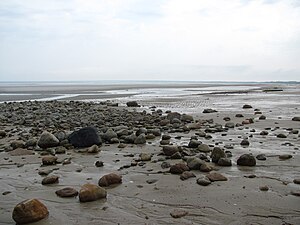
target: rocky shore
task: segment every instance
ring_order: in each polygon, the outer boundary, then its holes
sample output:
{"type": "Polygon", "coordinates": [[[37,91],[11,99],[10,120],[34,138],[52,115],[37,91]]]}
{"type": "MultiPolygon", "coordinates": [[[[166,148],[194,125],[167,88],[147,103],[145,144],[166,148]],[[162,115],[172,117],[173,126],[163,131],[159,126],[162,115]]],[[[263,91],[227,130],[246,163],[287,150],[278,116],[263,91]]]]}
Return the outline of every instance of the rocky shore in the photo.
{"type": "Polygon", "coordinates": [[[265,112],[245,102],[240,104],[240,109],[229,112],[206,108],[194,115],[159,109],[155,105],[143,108],[139,102],[132,101],[123,106],[108,101],[98,103],[74,101],[26,101],[0,104],[0,170],[1,190],[0,203],[1,211],[0,224],[23,224],[33,222],[37,224],[205,224],[300,224],[300,218],[300,168],[299,143],[300,116],[295,114],[285,119],[269,119],[265,112]]]}

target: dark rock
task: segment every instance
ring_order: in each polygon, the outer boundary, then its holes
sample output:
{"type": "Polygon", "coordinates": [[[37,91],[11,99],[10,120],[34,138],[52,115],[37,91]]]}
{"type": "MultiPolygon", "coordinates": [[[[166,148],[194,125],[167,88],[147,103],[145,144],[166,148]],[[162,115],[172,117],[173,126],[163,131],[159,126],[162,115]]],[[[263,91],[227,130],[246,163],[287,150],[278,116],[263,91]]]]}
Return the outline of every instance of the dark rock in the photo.
{"type": "Polygon", "coordinates": [[[203,162],[200,158],[195,157],[191,157],[187,159],[187,166],[192,170],[199,170],[202,164],[204,164],[204,160],[203,162]]]}
{"type": "Polygon", "coordinates": [[[180,120],[181,116],[181,114],[177,112],[170,112],[169,114],[168,112],[167,119],[170,121],[174,121],[172,120],[176,119],[180,120]]]}
{"type": "Polygon", "coordinates": [[[46,177],[42,180],[42,185],[45,185],[57,183],[59,182],[59,177],[54,175],[46,177]]]}
{"type": "Polygon", "coordinates": [[[180,218],[185,216],[188,215],[188,212],[184,210],[178,209],[173,210],[170,214],[173,218],[180,218]]]}
{"type": "Polygon", "coordinates": [[[182,157],[180,153],[178,152],[175,153],[169,157],[172,159],[181,159],[182,157]]]}
{"type": "Polygon", "coordinates": [[[66,152],[66,148],[62,146],[58,146],[60,147],[56,147],[55,150],[55,154],[65,154],[66,152]]]}
{"type": "Polygon", "coordinates": [[[147,132],[147,129],[145,128],[140,128],[136,131],[136,135],[137,137],[141,134],[145,134],[146,136],[147,132]]]}
{"type": "Polygon", "coordinates": [[[14,149],[21,148],[25,148],[25,143],[21,140],[15,140],[11,142],[10,146],[14,149]]]}
{"type": "Polygon", "coordinates": [[[171,167],[170,163],[168,162],[162,162],[161,167],[163,168],[161,169],[166,169],[171,167]]]}
{"type": "Polygon", "coordinates": [[[145,181],[147,182],[145,183],[151,184],[155,183],[159,180],[157,179],[149,179],[145,181]]]}
{"type": "Polygon", "coordinates": [[[200,167],[200,171],[203,172],[208,172],[212,171],[213,168],[209,165],[206,163],[202,164],[200,167]]]}
{"type": "Polygon", "coordinates": [[[102,198],[106,198],[107,194],[106,190],[103,188],[93,184],[86,184],[82,186],[79,192],[79,198],[80,202],[88,202],[97,200],[102,198]]]}
{"type": "Polygon", "coordinates": [[[135,101],[130,101],[126,103],[127,107],[140,107],[140,105],[135,101]]]}
{"type": "Polygon", "coordinates": [[[268,191],[269,189],[269,187],[265,185],[266,186],[261,186],[258,188],[262,191],[268,191]]]}
{"type": "Polygon", "coordinates": [[[217,110],[209,109],[205,109],[204,108],[203,113],[212,113],[219,112],[217,110]]]}
{"type": "Polygon", "coordinates": [[[4,130],[0,130],[0,137],[2,137],[2,138],[6,136],[6,132],[4,130]]]}
{"type": "Polygon", "coordinates": [[[243,109],[248,109],[252,108],[252,106],[248,104],[244,104],[246,105],[243,105],[243,109]]]}
{"type": "Polygon", "coordinates": [[[122,176],[114,173],[109,173],[111,174],[107,174],[101,177],[98,182],[98,185],[102,187],[106,187],[108,186],[122,183],[122,176]]]}
{"type": "Polygon", "coordinates": [[[181,117],[181,121],[186,122],[192,122],[194,119],[192,115],[182,114],[181,117]]]}
{"type": "Polygon", "coordinates": [[[152,155],[148,153],[141,153],[140,156],[141,161],[150,161],[152,157],[152,155]]]}
{"type": "Polygon", "coordinates": [[[300,191],[293,190],[295,191],[291,191],[291,194],[295,196],[300,197],[300,191]]]}
{"type": "Polygon", "coordinates": [[[59,159],[55,156],[44,156],[42,159],[42,164],[45,165],[55,165],[57,163],[57,159],[59,159]]]}
{"type": "Polygon", "coordinates": [[[37,199],[29,199],[31,200],[26,200],[16,205],[13,211],[12,216],[13,220],[18,224],[24,224],[36,222],[43,219],[47,217],[49,213],[47,207],[37,199]]]}
{"type": "Polygon", "coordinates": [[[114,129],[109,128],[105,133],[101,135],[102,140],[106,141],[110,143],[111,141],[111,139],[116,138],[118,138],[118,136],[116,132],[114,131],[112,130],[114,129]]]}
{"type": "Polygon", "coordinates": [[[254,166],[256,165],[256,161],[253,155],[249,154],[244,154],[240,156],[237,161],[237,165],[242,166],[254,166]]]}
{"type": "Polygon", "coordinates": [[[265,115],[261,115],[259,118],[259,120],[265,120],[266,118],[266,116],[265,115]]]}
{"type": "Polygon", "coordinates": [[[220,158],[217,163],[219,166],[224,166],[224,167],[228,166],[232,166],[232,163],[230,159],[226,158],[220,158]]]}
{"type": "Polygon", "coordinates": [[[228,180],[227,177],[226,177],[223,175],[219,173],[215,172],[212,172],[207,175],[206,176],[211,182],[220,181],[226,181],[228,180]]]}
{"type": "Polygon", "coordinates": [[[161,140],[160,143],[160,145],[169,145],[170,144],[170,140],[161,140]]]}
{"type": "Polygon", "coordinates": [[[55,147],[59,145],[59,140],[52,134],[46,131],[44,131],[41,135],[38,141],[38,143],[37,143],[39,147],[44,148],[48,148],[55,147]]]}
{"type": "Polygon", "coordinates": [[[105,164],[101,161],[96,161],[95,164],[96,167],[103,167],[104,165],[105,164]]]}
{"type": "Polygon", "coordinates": [[[78,191],[76,189],[69,187],[67,187],[56,191],[55,193],[60,197],[74,197],[78,195],[78,191]]]}
{"type": "Polygon", "coordinates": [[[298,179],[294,179],[293,182],[293,183],[298,184],[300,184],[300,178],[296,178],[298,179]]]}
{"type": "Polygon", "coordinates": [[[170,169],[170,173],[175,174],[180,174],[184,172],[185,171],[189,171],[189,167],[184,163],[178,163],[176,164],[171,166],[170,169]]]}
{"type": "Polygon", "coordinates": [[[292,121],[300,121],[300,117],[294,117],[293,116],[292,121]]]}
{"type": "Polygon", "coordinates": [[[146,137],[144,133],[141,134],[137,137],[136,138],[134,141],[134,144],[145,144],[146,142],[146,137]]]}
{"type": "Polygon", "coordinates": [[[249,140],[245,139],[243,139],[240,144],[240,145],[245,146],[249,146],[250,144],[249,140]]]}
{"type": "Polygon", "coordinates": [[[286,138],[288,137],[284,134],[281,133],[277,135],[277,138],[286,138]]]}
{"type": "Polygon", "coordinates": [[[96,128],[92,127],[86,127],[74,132],[68,137],[69,142],[75,147],[89,147],[95,144],[95,145],[99,145],[102,143],[100,138],[97,132],[96,128]]]}
{"type": "Polygon", "coordinates": [[[284,155],[280,155],[279,158],[281,160],[287,160],[292,158],[292,155],[288,154],[282,154],[284,155]]]}
{"type": "Polygon", "coordinates": [[[189,148],[196,148],[203,142],[196,140],[192,139],[192,141],[191,139],[188,145],[189,148]]]}
{"type": "Polygon", "coordinates": [[[167,156],[171,156],[177,152],[179,151],[179,150],[178,146],[175,146],[172,145],[168,146],[163,146],[163,153],[167,156]]]}
{"type": "Polygon", "coordinates": [[[226,158],[226,155],[224,151],[219,147],[214,147],[214,148],[211,154],[212,162],[216,163],[218,162],[220,158],[226,158]]]}
{"type": "Polygon", "coordinates": [[[235,126],[236,125],[232,122],[227,122],[225,125],[225,127],[230,128],[234,128],[235,126]]]}
{"type": "Polygon", "coordinates": [[[193,177],[196,177],[196,175],[190,171],[185,171],[180,175],[180,179],[182,180],[186,180],[193,177]]]}
{"type": "Polygon", "coordinates": [[[170,140],[171,138],[171,136],[169,135],[164,134],[163,136],[162,134],[162,140],[170,140]]]}
{"type": "Polygon", "coordinates": [[[268,135],[268,131],[262,131],[261,130],[260,135],[268,135]]]}
{"type": "Polygon", "coordinates": [[[240,118],[245,117],[241,114],[236,114],[235,117],[240,118]]]}
{"type": "Polygon", "coordinates": [[[267,159],[265,154],[258,154],[256,157],[257,160],[260,160],[265,161],[267,159]]]}

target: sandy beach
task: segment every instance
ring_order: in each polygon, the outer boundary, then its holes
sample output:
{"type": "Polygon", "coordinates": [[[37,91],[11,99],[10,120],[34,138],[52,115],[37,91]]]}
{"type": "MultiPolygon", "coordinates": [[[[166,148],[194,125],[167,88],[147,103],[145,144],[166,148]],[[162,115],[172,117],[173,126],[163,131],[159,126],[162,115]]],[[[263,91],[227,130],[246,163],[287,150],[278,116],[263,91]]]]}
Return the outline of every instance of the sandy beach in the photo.
{"type": "Polygon", "coordinates": [[[0,225],[15,224],[12,215],[14,207],[23,200],[35,198],[44,203],[50,213],[48,217],[33,224],[39,225],[60,224],[178,224],[228,224],[232,225],[249,224],[300,224],[300,153],[300,120],[300,83],[209,84],[193,83],[176,84],[166,84],[60,85],[0,85],[0,187],[0,225]],[[114,173],[122,175],[122,183],[106,187],[107,197],[89,202],[80,202],[79,197],[63,198],[54,194],[58,190],[69,186],[79,191],[85,183],[98,185],[98,181],[103,175],[114,173]],[[69,143],[68,137],[75,131],[90,126],[95,127],[101,140],[98,152],[88,152],[89,147],[78,148],[69,143]],[[54,135],[59,141],[55,147],[42,147],[38,144],[44,130],[54,135]],[[183,163],[193,175],[187,173],[189,178],[182,178],[182,172],[174,174],[172,167],[183,163]],[[245,154],[255,160],[255,165],[240,165],[239,158],[245,154]],[[50,175],[56,175],[60,181],[53,184],[43,185],[41,180],[50,175]],[[58,160],[52,165],[43,165],[42,160],[44,156],[56,156],[58,160]],[[164,146],[176,146],[175,154],[168,154],[164,146]],[[221,154],[224,164],[219,160],[212,162],[217,151],[221,154]],[[135,101],[141,107],[129,107],[125,104],[130,101],[135,101]],[[211,177],[215,172],[222,175],[227,179],[215,179],[211,177]],[[103,167],[94,166],[97,161],[103,162],[103,167]],[[200,185],[203,180],[210,182],[207,186],[200,185]],[[47,176],[40,171],[49,171],[47,176]]]}

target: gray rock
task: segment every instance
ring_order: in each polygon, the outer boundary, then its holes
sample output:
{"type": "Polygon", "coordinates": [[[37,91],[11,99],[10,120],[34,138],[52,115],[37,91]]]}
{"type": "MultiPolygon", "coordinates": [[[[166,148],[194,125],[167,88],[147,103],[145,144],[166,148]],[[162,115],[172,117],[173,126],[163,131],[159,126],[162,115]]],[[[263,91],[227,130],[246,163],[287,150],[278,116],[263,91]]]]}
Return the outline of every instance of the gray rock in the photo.
{"type": "Polygon", "coordinates": [[[300,121],[300,117],[296,116],[297,117],[293,117],[292,120],[293,121],[300,121]]]}
{"type": "Polygon", "coordinates": [[[219,159],[222,158],[226,158],[226,155],[224,151],[219,147],[214,147],[214,148],[211,154],[212,162],[217,163],[218,163],[219,159]]]}
{"type": "Polygon", "coordinates": [[[148,153],[141,153],[140,156],[141,161],[150,161],[152,157],[152,155],[148,153]]]}
{"type": "Polygon", "coordinates": [[[190,122],[194,120],[194,119],[192,115],[182,114],[181,117],[181,121],[186,122],[190,122]]]}
{"type": "Polygon", "coordinates": [[[240,144],[240,145],[245,146],[249,146],[250,144],[250,143],[247,139],[243,139],[240,144]]]}
{"type": "Polygon", "coordinates": [[[111,139],[115,138],[119,138],[118,137],[117,133],[112,130],[114,129],[109,128],[105,133],[101,135],[101,137],[104,141],[111,142],[111,139]]]}
{"type": "Polygon", "coordinates": [[[204,164],[204,160],[203,162],[200,158],[195,157],[191,157],[187,159],[187,163],[188,167],[192,170],[199,170],[202,164],[204,164]]]}
{"type": "Polygon", "coordinates": [[[140,105],[135,101],[130,101],[125,104],[129,107],[140,107],[140,105]]]}
{"type": "Polygon", "coordinates": [[[206,177],[204,176],[197,179],[197,184],[201,185],[202,186],[207,186],[212,183],[211,182],[207,177],[206,177]]]}
{"type": "Polygon", "coordinates": [[[196,148],[203,142],[196,140],[192,139],[192,141],[191,139],[188,145],[189,148],[196,148]]]}
{"type": "Polygon", "coordinates": [[[257,160],[260,160],[265,161],[267,159],[265,154],[258,154],[256,157],[257,160]]]}
{"type": "Polygon", "coordinates": [[[249,154],[244,154],[240,156],[237,161],[237,165],[242,166],[255,166],[256,164],[256,160],[253,155],[249,154]]]}
{"type": "Polygon", "coordinates": [[[202,152],[206,153],[211,151],[211,150],[207,144],[201,144],[198,146],[198,150],[201,152],[202,152]]]}
{"type": "Polygon", "coordinates": [[[44,131],[40,137],[37,144],[38,144],[39,147],[44,148],[48,148],[55,147],[59,145],[59,140],[52,134],[46,131],[44,131]]]}
{"type": "Polygon", "coordinates": [[[184,172],[185,171],[189,171],[189,167],[184,163],[178,163],[176,164],[171,166],[170,169],[170,173],[175,174],[180,174],[184,172]]]}
{"type": "Polygon", "coordinates": [[[134,144],[145,144],[146,142],[146,137],[144,133],[140,134],[134,141],[134,144]]]}
{"type": "Polygon", "coordinates": [[[225,125],[225,127],[230,128],[234,128],[235,126],[236,125],[232,122],[227,122],[225,125]]]}
{"type": "Polygon", "coordinates": [[[226,158],[220,158],[217,163],[219,166],[225,166],[223,167],[228,166],[232,166],[232,163],[230,159],[226,158]]]}

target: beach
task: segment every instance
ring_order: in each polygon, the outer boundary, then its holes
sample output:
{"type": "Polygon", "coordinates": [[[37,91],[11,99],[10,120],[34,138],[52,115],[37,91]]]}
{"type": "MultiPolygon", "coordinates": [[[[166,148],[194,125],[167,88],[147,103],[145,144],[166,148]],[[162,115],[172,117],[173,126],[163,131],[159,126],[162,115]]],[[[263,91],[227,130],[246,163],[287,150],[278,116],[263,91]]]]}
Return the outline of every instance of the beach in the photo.
{"type": "Polygon", "coordinates": [[[25,199],[39,199],[47,208],[50,215],[34,224],[38,225],[61,224],[237,224],[300,224],[300,181],[300,138],[299,134],[300,126],[300,83],[219,83],[181,82],[167,83],[94,83],[76,84],[72,83],[14,84],[1,83],[0,88],[0,194],[0,224],[15,224],[12,215],[14,207],[25,199]],[[70,186],[78,191],[87,183],[98,185],[98,181],[103,175],[114,173],[122,176],[122,182],[105,188],[107,197],[89,202],[80,202],[79,197],[64,198],[57,196],[56,191],[70,186]],[[72,133],[84,127],[95,127],[101,140],[98,144],[98,151],[89,152],[90,147],[77,147],[71,144],[69,138],[72,133]],[[39,141],[45,130],[59,139],[56,146],[38,145],[39,141]],[[43,185],[41,180],[50,175],[58,176],[59,181],[52,184],[43,185]],[[43,165],[44,156],[56,156],[56,161],[51,165],[43,165]],[[244,153],[249,159],[245,165],[238,162],[244,153]],[[137,107],[129,107],[127,102],[135,102],[137,107]],[[104,165],[96,166],[96,161],[101,161],[104,165]],[[205,187],[202,182],[209,182],[205,187]]]}

